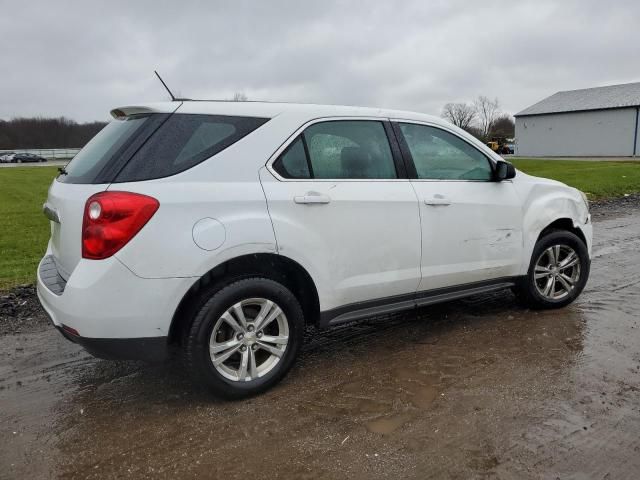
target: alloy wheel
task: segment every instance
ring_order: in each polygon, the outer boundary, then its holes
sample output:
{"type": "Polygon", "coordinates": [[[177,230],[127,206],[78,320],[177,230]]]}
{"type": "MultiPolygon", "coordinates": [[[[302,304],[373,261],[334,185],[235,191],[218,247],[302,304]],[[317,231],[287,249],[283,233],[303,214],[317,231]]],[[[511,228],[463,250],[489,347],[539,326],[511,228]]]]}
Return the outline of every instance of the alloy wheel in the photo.
{"type": "Polygon", "coordinates": [[[538,293],[547,299],[555,301],[560,300],[570,294],[577,284],[580,278],[580,258],[574,249],[567,245],[559,244],[551,246],[543,251],[535,263],[534,278],[534,282],[538,293]]]}
{"type": "Polygon", "coordinates": [[[230,307],[219,317],[212,330],[209,342],[210,358],[215,369],[224,377],[230,380],[240,382],[248,382],[264,376],[275,368],[284,354],[289,340],[289,328],[286,316],[281,308],[273,301],[263,298],[249,298],[236,303],[230,307]]]}

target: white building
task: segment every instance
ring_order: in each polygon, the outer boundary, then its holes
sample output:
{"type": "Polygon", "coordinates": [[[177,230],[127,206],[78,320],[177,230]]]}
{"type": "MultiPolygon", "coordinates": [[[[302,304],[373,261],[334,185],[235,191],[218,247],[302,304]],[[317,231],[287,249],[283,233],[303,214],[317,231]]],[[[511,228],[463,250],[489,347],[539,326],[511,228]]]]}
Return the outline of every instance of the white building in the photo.
{"type": "Polygon", "coordinates": [[[639,125],[640,101],[640,82],[626,84],[559,92],[529,107],[515,115],[516,155],[523,156],[633,156],[640,155],[639,125]]]}

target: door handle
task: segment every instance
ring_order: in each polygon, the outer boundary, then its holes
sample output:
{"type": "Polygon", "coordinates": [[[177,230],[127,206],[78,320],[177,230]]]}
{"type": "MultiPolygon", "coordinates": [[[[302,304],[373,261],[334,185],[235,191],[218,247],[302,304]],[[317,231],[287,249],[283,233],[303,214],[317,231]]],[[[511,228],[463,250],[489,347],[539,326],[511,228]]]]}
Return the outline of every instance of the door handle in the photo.
{"type": "Polygon", "coordinates": [[[448,198],[442,195],[436,194],[433,198],[424,200],[425,205],[432,206],[448,206],[452,203],[451,202],[448,198]]]}
{"type": "Polygon", "coordinates": [[[328,195],[321,194],[316,192],[308,192],[304,195],[300,196],[294,196],[294,202],[297,204],[326,204],[330,203],[331,199],[328,195]]]}

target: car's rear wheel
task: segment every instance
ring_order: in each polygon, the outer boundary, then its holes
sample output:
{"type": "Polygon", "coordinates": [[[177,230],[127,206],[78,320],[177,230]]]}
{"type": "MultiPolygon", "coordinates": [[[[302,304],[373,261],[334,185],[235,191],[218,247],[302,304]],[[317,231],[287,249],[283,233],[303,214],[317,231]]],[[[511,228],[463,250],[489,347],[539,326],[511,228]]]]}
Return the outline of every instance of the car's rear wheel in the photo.
{"type": "Polygon", "coordinates": [[[575,300],[585,287],[590,269],[590,262],[586,245],[578,236],[571,232],[556,230],[543,235],[538,241],[534,249],[527,275],[522,280],[515,290],[518,297],[526,304],[534,308],[559,308],[567,305],[575,300]]]}
{"type": "Polygon", "coordinates": [[[286,287],[270,279],[255,277],[236,281],[214,293],[206,293],[183,342],[186,363],[195,381],[220,397],[235,399],[257,394],[271,387],[283,378],[291,367],[302,343],[304,327],[303,312],[297,299],[286,287]]]}

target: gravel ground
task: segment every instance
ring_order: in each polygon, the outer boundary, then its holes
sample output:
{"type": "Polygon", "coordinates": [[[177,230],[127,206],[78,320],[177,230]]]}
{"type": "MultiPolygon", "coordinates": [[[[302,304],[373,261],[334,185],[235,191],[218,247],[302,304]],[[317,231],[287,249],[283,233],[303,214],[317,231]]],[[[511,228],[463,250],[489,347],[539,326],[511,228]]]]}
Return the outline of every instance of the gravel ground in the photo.
{"type": "Polygon", "coordinates": [[[624,196],[610,199],[605,199],[592,202],[590,208],[593,219],[600,219],[631,212],[638,209],[640,206],[640,194],[629,194],[624,196]]]}
{"type": "Polygon", "coordinates": [[[48,325],[49,321],[47,317],[39,303],[34,285],[21,285],[7,292],[0,294],[0,336],[10,334],[26,333],[39,330],[48,325]]]}

